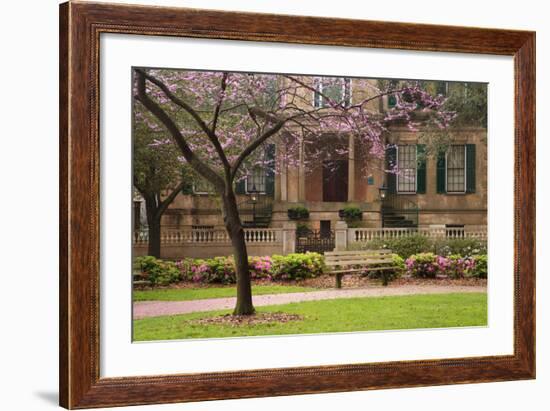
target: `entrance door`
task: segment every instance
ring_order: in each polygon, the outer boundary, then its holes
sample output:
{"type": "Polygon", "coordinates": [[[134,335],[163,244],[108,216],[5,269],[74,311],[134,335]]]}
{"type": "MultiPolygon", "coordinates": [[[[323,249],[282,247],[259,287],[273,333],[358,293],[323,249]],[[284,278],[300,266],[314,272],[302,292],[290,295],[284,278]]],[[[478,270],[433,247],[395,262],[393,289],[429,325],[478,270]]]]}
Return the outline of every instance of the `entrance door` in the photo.
{"type": "Polygon", "coordinates": [[[330,160],[323,162],[323,201],[328,202],[346,202],[348,194],[348,160],[330,160]]]}
{"type": "Polygon", "coordinates": [[[329,220],[321,220],[320,223],[320,237],[323,238],[330,238],[331,236],[331,221],[329,220]]]}

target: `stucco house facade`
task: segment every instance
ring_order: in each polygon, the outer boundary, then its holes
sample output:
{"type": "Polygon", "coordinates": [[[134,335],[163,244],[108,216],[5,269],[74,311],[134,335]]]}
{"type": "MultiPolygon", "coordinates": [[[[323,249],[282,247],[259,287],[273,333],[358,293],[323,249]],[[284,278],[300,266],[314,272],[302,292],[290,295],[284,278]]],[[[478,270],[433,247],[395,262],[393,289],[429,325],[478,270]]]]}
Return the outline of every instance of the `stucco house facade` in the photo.
{"type": "MultiPolygon", "coordinates": [[[[352,135],[332,135],[328,133],[314,136],[317,151],[321,145],[323,155],[316,154],[315,163],[308,162],[308,142],[301,143],[296,154],[299,160],[285,165],[282,146],[276,137],[264,148],[268,166],[256,169],[236,183],[240,215],[245,229],[264,228],[282,230],[290,223],[289,209],[299,206],[307,208],[310,217],[299,222],[321,237],[333,237],[338,223],[342,221],[340,210],[352,206],[361,209],[362,218],[353,226],[368,229],[391,228],[424,229],[437,228],[471,230],[487,225],[487,128],[483,125],[462,123],[440,131],[429,130],[432,139],[440,137],[445,133],[446,149],[434,151],[425,137],[427,131],[419,120],[416,130],[397,124],[388,127],[384,134],[387,149],[383,159],[367,156],[352,135]],[[334,153],[335,146],[346,146],[345,154],[334,153]]],[[[204,183],[199,180],[194,182],[177,196],[162,218],[162,230],[189,232],[199,231],[223,232],[224,228],[221,213],[219,200],[204,183]]],[[[340,93],[339,97],[351,102],[369,93],[369,83],[374,86],[377,80],[370,80],[361,88],[351,80],[345,79],[341,88],[323,91],[340,93]]],[[[469,86],[462,83],[432,82],[425,85],[433,91],[445,94],[454,88],[461,92],[469,86]]],[[[134,203],[134,231],[145,230],[144,205],[138,197],[134,203]]],[[[395,104],[390,94],[371,103],[370,110],[382,113],[395,104]]],[[[312,91],[311,105],[324,104],[318,95],[312,91]]],[[[316,87],[323,87],[322,80],[313,80],[316,87]]]]}

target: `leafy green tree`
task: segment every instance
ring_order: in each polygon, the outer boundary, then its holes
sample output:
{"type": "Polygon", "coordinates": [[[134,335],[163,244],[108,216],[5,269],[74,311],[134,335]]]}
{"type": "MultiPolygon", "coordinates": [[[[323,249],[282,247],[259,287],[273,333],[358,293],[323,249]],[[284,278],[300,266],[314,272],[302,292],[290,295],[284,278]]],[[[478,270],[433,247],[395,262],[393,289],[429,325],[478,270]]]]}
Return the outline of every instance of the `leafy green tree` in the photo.
{"type": "Polygon", "coordinates": [[[192,173],[188,166],[180,160],[179,150],[173,144],[163,144],[166,138],[165,131],[152,129],[148,124],[147,114],[142,112],[136,112],[136,117],[133,142],[133,185],[143,198],[145,202],[148,231],[148,254],[160,258],[161,244],[160,240],[161,232],[161,219],[164,213],[180,192],[189,190],[192,185],[192,173]]]}

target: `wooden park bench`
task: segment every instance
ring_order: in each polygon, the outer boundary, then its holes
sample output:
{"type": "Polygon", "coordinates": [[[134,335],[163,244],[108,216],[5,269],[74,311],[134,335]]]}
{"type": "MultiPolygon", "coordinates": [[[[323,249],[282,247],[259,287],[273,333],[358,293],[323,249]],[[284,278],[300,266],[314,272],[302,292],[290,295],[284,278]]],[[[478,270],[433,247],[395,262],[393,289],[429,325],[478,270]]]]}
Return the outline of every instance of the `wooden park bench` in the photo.
{"type": "Polygon", "coordinates": [[[145,286],[150,285],[150,283],[147,279],[147,277],[144,273],[140,272],[134,272],[133,275],[133,285],[136,286],[145,286]]]}
{"type": "MultiPolygon", "coordinates": [[[[391,250],[361,250],[357,251],[340,251],[324,252],[325,264],[329,270],[325,273],[336,276],[336,288],[341,288],[343,274],[364,273],[368,271],[379,271],[400,269],[394,264],[391,250]]],[[[385,280],[383,285],[388,285],[385,280]]]]}

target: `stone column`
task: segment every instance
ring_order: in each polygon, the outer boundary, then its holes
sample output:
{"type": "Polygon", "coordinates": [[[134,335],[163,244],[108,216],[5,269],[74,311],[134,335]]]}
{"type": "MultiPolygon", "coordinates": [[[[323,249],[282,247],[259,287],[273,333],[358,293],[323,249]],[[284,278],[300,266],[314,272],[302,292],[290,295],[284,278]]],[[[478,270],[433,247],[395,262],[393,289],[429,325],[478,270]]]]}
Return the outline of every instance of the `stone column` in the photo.
{"type": "Polygon", "coordinates": [[[354,135],[350,133],[349,137],[348,160],[348,201],[351,202],[355,200],[355,142],[354,135]]]}
{"type": "Polygon", "coordinates": [[[345,251],[347,248],[347,233],[348,229],[347,225],[345,221],[337,221],[335,227],[335,251],[345,251]]]}
{"type": "Polygon", "coordinates": [[[283,152],[284,148],[283,149],[282,144],[278,144],[278,153],[279,157],[278,159],[280,167],[280,172],[278,176],[280,189],[279,191],[280,195],[279,200],[286,202],[288,198],[287,175],[286,153],[283,152]]]}
{"type": "Polygon", "coordinates": [[[287,167],[286,163],[281,164],[280,183],[280,200],[286,202],[288,198],[287,183],[287,167]]]}
{"type": "Polygon", "coordinates": [[[296,222],[294,221],[283,222],[282,236],[283,248],[283,255],[294,253],[296,249],[296,222]]]}

